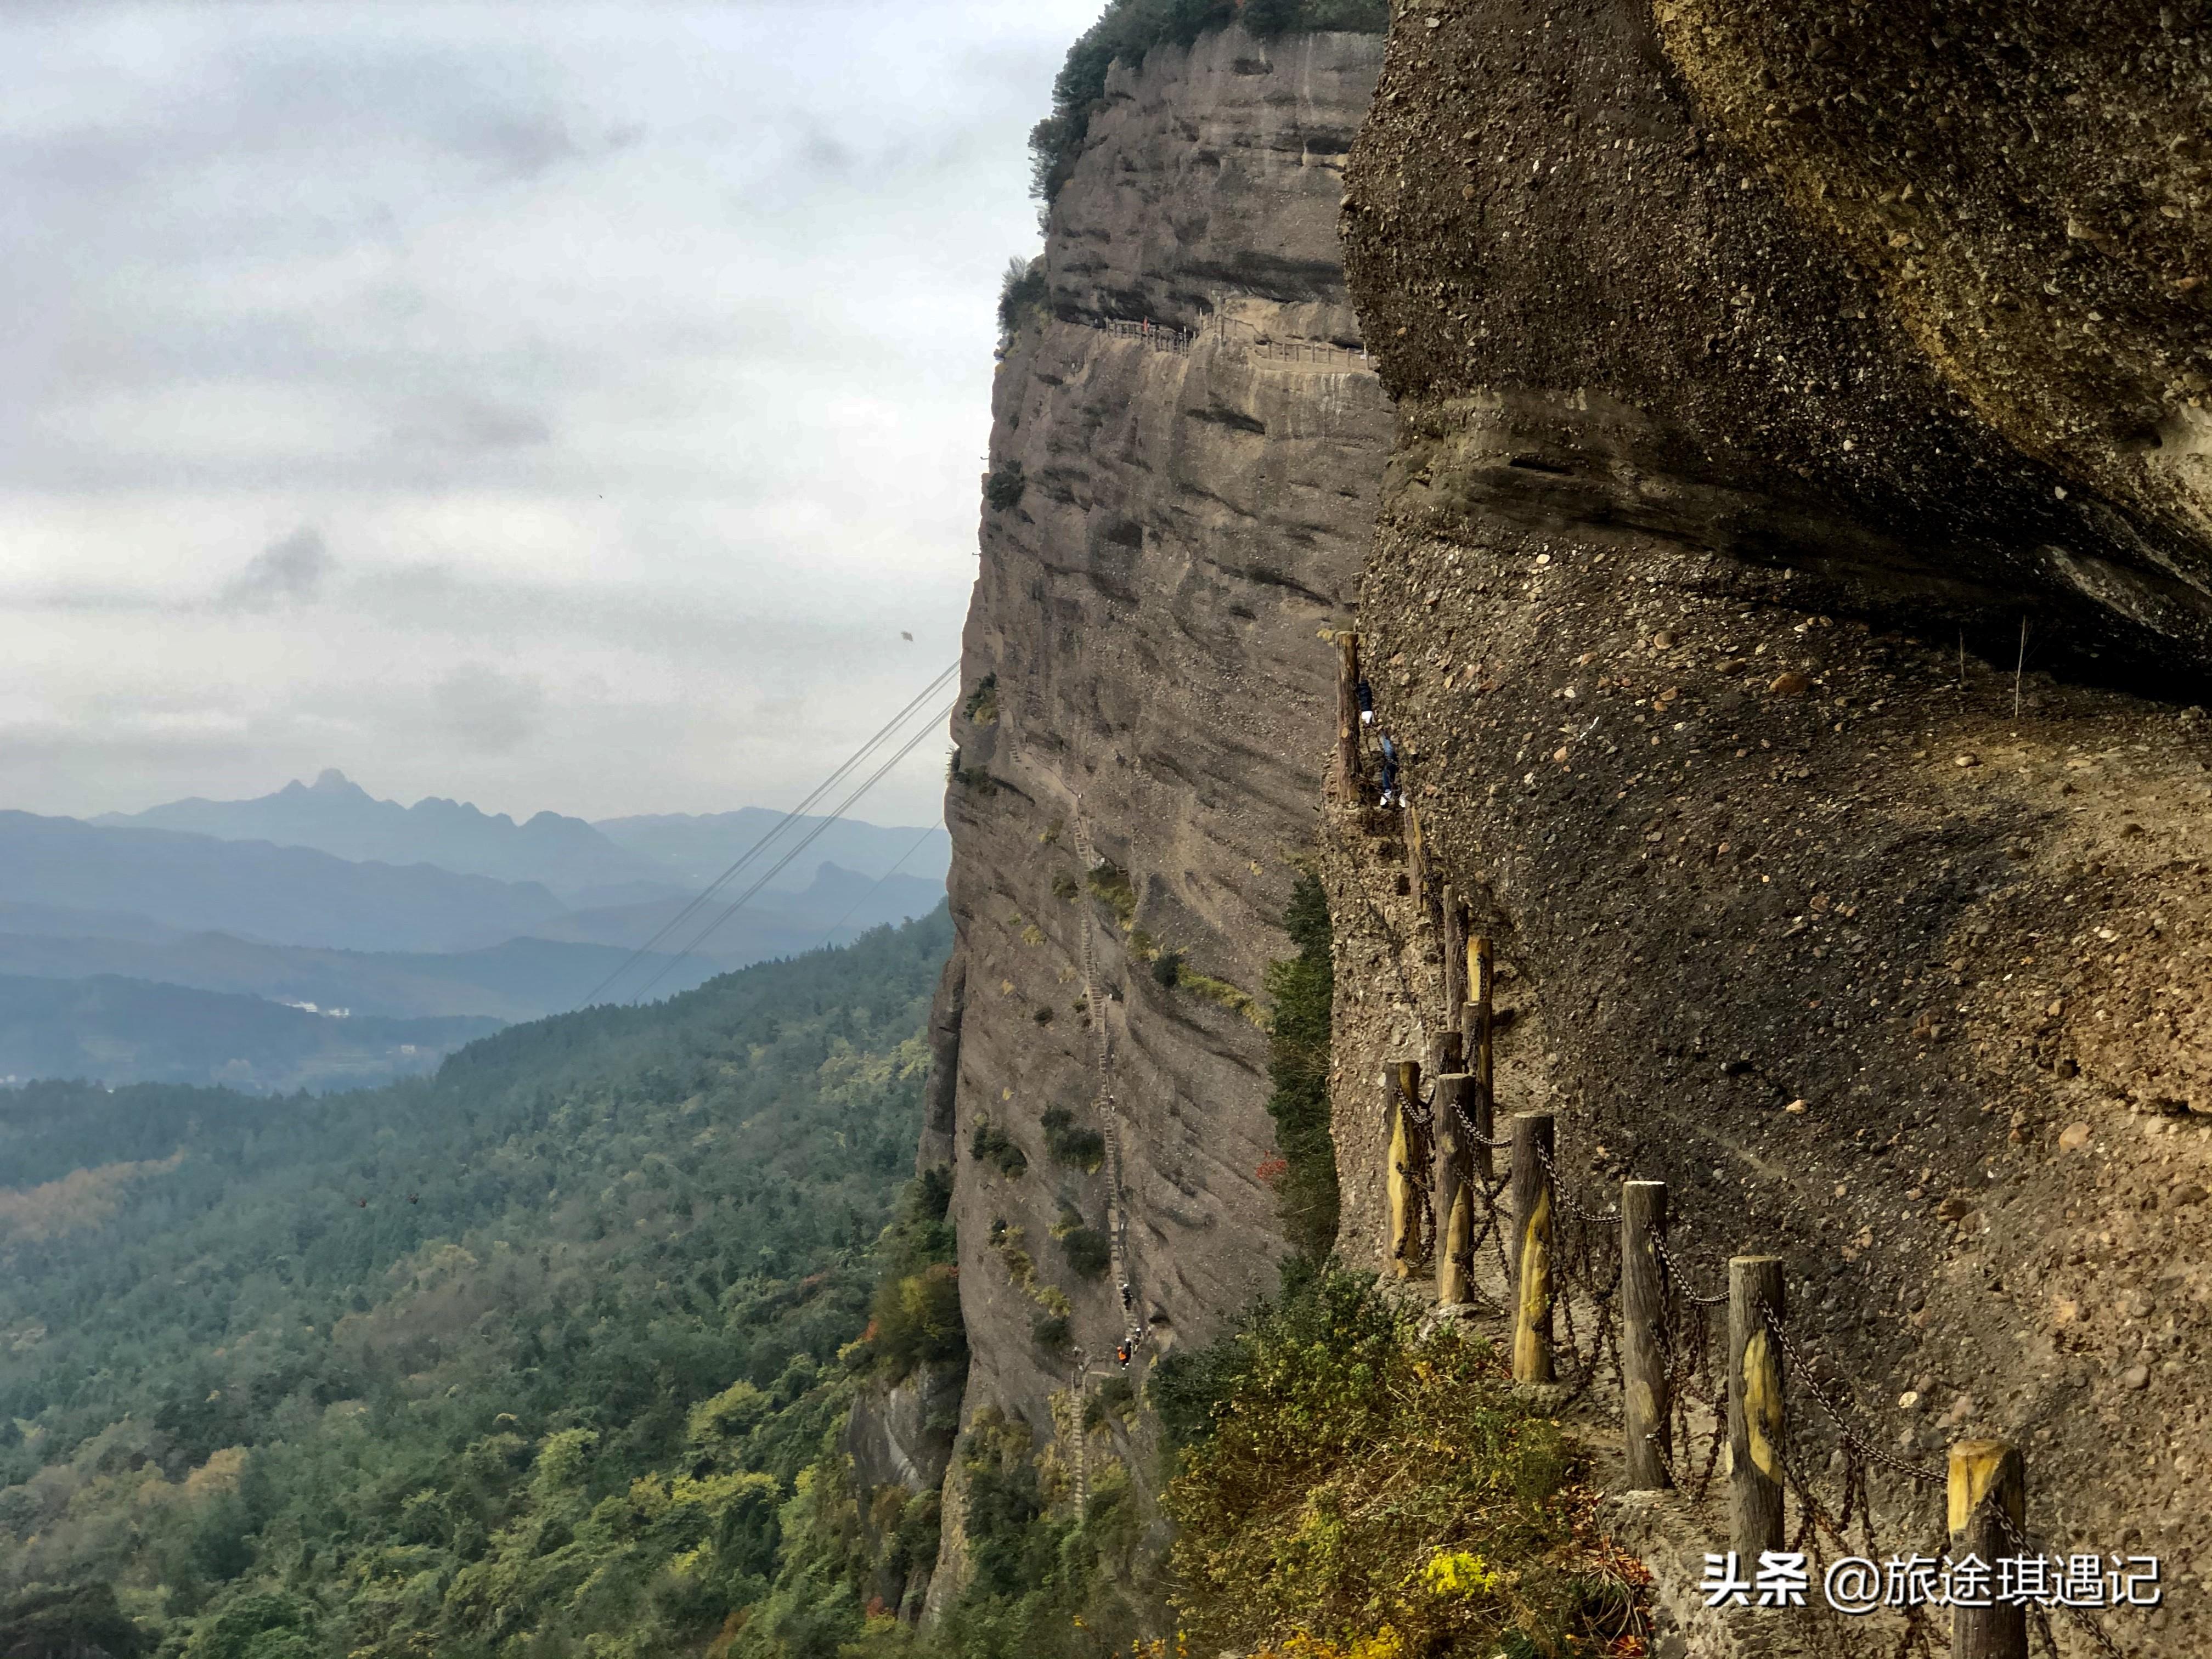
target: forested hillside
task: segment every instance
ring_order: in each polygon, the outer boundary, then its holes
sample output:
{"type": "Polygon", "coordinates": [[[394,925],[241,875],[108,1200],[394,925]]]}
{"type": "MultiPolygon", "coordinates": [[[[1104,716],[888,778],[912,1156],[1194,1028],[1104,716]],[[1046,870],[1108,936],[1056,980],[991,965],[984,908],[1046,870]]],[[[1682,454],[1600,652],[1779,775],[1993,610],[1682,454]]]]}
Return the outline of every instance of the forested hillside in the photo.
{"type": "MultiPolygon", "coordinates": [[[[868,1370],[958,1352],[948,1267],[937,1297],[908,1296],[897,1344],[860,1343],[872,1289],[945,1256],[942,1183],[908,1183],[926,1060],[921,1031],[950,930],[944,912],[838,950],[739,971],[654,1007],[605,1007],[511,1029],[454,1054],[433,1079],[358,1095],[268,1098],[216,1090],[45,1084],[0,1093],[0,1653],[167,1652],[198,1656],[632,1654],[751,1650],[776,1623],[745,1616],[775,1580],[783,1530],[812,1516],[822,1482],[806,1477],[868,1370]]],[[[837,1621],[860,1633],[859,1599],[844,1591],[837,1621]]]]}

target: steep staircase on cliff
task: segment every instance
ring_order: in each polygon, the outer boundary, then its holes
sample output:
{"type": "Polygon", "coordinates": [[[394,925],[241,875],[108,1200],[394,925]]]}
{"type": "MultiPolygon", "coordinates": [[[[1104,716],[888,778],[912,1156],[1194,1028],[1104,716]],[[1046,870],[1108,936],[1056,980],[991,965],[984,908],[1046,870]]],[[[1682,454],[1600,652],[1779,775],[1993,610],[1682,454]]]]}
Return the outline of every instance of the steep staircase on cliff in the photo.
{"type": "MultiPolygon", "coordinates": [[[[1106,1021],[1106,1000],[1100,988],[1093,913],[1087,901],[1079,903],[1079,960],[1089,1020],[1092,1065],[1097,1085],[1096,1103],[1104,1141],[1109,1261],[1117,1297],[1130,1282],[1127,1263],[1126,1221],[1120,1129],[1110,1082],[1110,1048],[1106,1021]]],[[[1076,1348],[1071,1396],[1076,1514],[1086,1514],[1089,1494],[1085,1387],[1091,1369],[1086,1351],[1076,1348]]],[[[1079,815],[1073,824],[1073,839],[1086,879],[1100,861],[1079,815]]],[[[1125,1351],[1133,1353],[1145,1332],[1131,1294],[1123,1304],[1125,1351]]]]}
{"type": "MultiPolygon", "coordinates": [[[[1130,1282],[1127,1266],[1125,1189],[1118,1117],[1110,1080],[1110,1048],[1106,1021],[1106,1000],[1100,988],[1093,914],[1088,902],[1080,905],[1079,962],[1091,1027],[1091,1039],[1097,1086],[1096,1103],[1105,1146],[1109,1261],[1117,1297],[1130,1282]]],[[[1086,878],[1100,863],[1088,834],[1079,816],[1073,825],[1073,837],[1086,878]]],[[[1124,1307],[1124,1337],[1133,1352],[1145,1334],[1132,1293],[1124,1307]]]]}

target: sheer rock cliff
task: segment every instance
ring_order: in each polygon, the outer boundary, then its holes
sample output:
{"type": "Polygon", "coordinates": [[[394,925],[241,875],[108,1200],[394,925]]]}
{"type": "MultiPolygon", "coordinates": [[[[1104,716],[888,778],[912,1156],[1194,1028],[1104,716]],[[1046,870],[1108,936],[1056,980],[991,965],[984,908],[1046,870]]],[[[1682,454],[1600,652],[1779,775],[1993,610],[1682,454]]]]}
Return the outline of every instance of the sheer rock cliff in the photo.
{"type": "MultiPolygon", "coordinates": [[[[1335,231],[1343,162],[1372,91],[1381,40],[1328,33],[1261,41],[1235,27],[1115,69],[1079,160],[1050,208],[1042,304],[1018,321],[997,375],[978,578],[963,643],[964,704],[948,799],[957,947],[932,1025],[939,1069],[922,1158],[953,1161],[963,1314],[972,1355],[963,1422],[987,1410],[1030,1425],[1051,1487],[1065,1493],[1080,1460],[1095,1482],[1110,1459],[1150,1479],[1150,1449],[1111,1411],[1077,1452],[1070,1388],[1142,1377],[1161,1352],[1207,1337],[1274,1280],[1281,1237],[1263,1167],[1274,1154],[1259,996],[1266,963],[1289,952],[1279,925],[1299,857],[1311,848],[1334,697],[1332,630],[1346,620],[1370,532],[1389,416],[1344,292],[1335,231]],[[1132,1322],[1146,1334],[1126,1374],[1114,1352],[1127,1327],[1109,1254],[1121,1219],[1132,1322]],[[1103,1110],[1086,993],[1085,926],[1109,1056],[1103,1110]]],[[[934,1606],[961,1581],[960,1476],[953,1468],[934,1606]]]]}

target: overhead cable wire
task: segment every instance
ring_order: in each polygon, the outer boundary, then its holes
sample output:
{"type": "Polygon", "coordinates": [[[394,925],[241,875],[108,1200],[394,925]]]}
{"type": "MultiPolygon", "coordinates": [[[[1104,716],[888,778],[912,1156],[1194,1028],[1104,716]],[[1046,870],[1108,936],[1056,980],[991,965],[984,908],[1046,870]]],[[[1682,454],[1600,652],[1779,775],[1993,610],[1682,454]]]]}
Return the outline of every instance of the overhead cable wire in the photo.
{"type": "Polygon", "coordinates": [[[947,703],[866,780],[742,894],[693,938],[680,953],[670,959],[631,1000],[641,1001],[668,972],[690,957],[718,929],[738,914],[763,888],[837,821],[869,790],[939,727],[940,723],[950,717],[959,699],[947,703]]]}
{"type": "Polygon", "coordinates": [[[881,747],[926,700],[937,693],[957,674],[959,665],[956,661],[914,696],[850,757],[638,948],[585,998],[580,1006],[592,1004],[708,902],[781,835],[881,747]]]}

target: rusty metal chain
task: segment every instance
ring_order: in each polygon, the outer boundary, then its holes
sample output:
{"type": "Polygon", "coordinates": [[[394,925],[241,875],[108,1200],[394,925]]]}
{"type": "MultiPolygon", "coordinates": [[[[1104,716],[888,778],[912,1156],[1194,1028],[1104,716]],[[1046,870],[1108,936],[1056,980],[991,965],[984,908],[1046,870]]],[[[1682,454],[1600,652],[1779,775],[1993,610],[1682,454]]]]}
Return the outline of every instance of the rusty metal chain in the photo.
{"type": "Polygon", "coordinates": [[[1570,1194],[1551,1153],[1539,1145],[1538,1150],[1547,1174],[1550,1178],[1554,1195],[1562,1208],[1588,1225],[1603,1225],[1620,1220],[1620,1213],[1617,1206],[1601,1213],[1594,1213],[1583,1208],[1570,1194]]]}
{"type": "Polygon", "coordinates": [[[1707,1307],[1726,1306],[1729,1298],[1725,1293],[1717,1296],[1703,1296],[1690,1289],[1687,1278],[1678,1261],[1668,1249],[1663,1234],[1656,1227],[1649,1227],[1646,1231],[1667,1270],[1668,1287],[1670,1292],[1692,1304],[1707,1307]]]}
{"type": "MultiPolygon", "coordinates": [[[[2124,1652],[2098,1623],[2081,1608],[2070,1603],[2061,1602],[2061,1607],[2082,1628],[2102,1651],[2114,1659],[2125,1659],[2124,1652]]],[[[1990,1506],[1999,1525],[2020,1553],[2042,1555],[2040,1546],[2033,1545],[2001,1504],[1992,1503],[1990,1506]]],[[[2041,1604],[2038,1604],[2039,1613],[2042,1611],[2041,1604]]],[[[2047,1626],[2045,1635],[2049,1638],[2047,1626]]]]}
{"type": "Polygon", "coordinates": [[[1852,1428],[1820,1387],[1812,1381],[1812,1370],[1801,1352],[1790,1340],[1779,1317],[1762,1297],[1758,1301],[1758,1311],[1763,1323],[1773,1334],[1790,1364],[1791,1374],[1822,1408],[1845,1443],[1868,1460],[1923,1485],[1946,1486],[1948,1478],[1942,1473],[1912,1464],[1880,1450],[1852,1428]]]}

